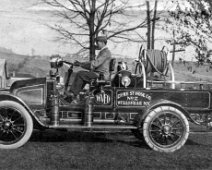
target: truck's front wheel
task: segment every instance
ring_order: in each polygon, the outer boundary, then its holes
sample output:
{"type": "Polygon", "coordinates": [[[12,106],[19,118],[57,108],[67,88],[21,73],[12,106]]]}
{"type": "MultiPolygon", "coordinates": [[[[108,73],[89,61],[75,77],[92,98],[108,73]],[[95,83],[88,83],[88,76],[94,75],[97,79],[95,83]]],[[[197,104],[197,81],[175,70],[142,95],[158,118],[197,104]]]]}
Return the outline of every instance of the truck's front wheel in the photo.
{"type": "Polygon", "coordinates": [[[1,101],[0,104],[0,149],[15,149],[22,146],[23,145],[28,141],[32,133],[33,129],[33,122],[31,117],[27,111],[23,106],[18,103],[11,101],[1,101]]]}
{"type": "Polygon", "coordinates": [[[163,152],[173,152],[179,149],[184,145],[188,138],[189,132],[189,124],[187,119],[183,113],[181,111],[174,107],[170,106],[160,106],[150,111],[146,118],[145,119],[143,125],[143,136],[145,141],[149,147],[156,151],[163,152]]]}

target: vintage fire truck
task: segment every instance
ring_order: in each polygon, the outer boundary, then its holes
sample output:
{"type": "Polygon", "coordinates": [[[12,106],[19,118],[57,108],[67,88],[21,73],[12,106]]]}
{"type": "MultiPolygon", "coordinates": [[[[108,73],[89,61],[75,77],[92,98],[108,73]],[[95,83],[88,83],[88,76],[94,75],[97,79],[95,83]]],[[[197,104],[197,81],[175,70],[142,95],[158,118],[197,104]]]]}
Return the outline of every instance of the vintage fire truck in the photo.
{"type": "Polygon", "coordinates": [[[77,104],[73,104],[65,99],[64,92],[69,85],[70,78],[72,75],[74,64],[64,60],[59,56],[53,56],[50,60],[51,70],[48,76],[40,78],[34,78],[15,81],[10,87],[9,90],[2,88],[0,92],[0,149],[14,149],[22,146],[29,140],[34,129],[78,129],[101,130],[122,129],[131,130],[134,135],[139,139],[144,140],[151,149],[161,152],[173,152],[181,148],[187,140],[189,135],[189,122],[206,126],[210,125],[212,105],[211,98],[211,90],[212,84],[205,82],[180,82],[175,80],[174,71],[171,65],[167,60],[167,51],[163,50],[149,50],[141,49],[138,60],[136,60],[136,67],[133,72],[127,69],[122,67],[122,63],[117,63],[115,59],[111,59],[110,64],[110,79],[106,80],[102,76],[92,81],[79,95],[81,102],[77,104]],[[65,64],[70,66],[64,84],[60,82],[60,76],[57,71],[65,64]],[[154,76],[154,71],[160,74],[159,78],[154,76]],[[169,73],[169,80],[166,78],[169,73]]]}

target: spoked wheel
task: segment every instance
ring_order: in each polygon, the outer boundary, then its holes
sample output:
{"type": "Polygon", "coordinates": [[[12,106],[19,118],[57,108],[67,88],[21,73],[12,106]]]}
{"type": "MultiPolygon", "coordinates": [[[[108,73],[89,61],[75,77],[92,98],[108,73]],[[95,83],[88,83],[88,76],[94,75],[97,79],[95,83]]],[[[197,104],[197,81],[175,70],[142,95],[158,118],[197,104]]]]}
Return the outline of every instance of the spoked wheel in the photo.
{"type": "Polygon", "coordinates": [[[31,136],[33,129],[33,122],[31,117],[24,107],[17,103],[12,101],[4,101],[0,102],[0,149],[15,149],[22,146],[23,145],[28,141],[31,136]]]}
{"type": "Polygon", "coordinates": [[[156,151],[163,152],[173,152],[179,149],[184,145],[188,138],[189,132],[189,124],[187,119],[183,113],[179,110],[173,107],[169,106],[160,106],[151,111],[145,119],[143,126],[143,131],[144,139],[148,146],[154,150],[156,151]]]}

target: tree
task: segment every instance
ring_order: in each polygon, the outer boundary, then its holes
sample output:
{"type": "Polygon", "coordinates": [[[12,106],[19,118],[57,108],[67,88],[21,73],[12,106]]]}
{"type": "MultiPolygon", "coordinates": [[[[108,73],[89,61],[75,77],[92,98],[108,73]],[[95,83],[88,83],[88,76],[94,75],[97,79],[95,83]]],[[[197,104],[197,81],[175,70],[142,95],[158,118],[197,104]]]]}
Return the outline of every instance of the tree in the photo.
{"type": "Polygon", "coordinates": [[[160,19],[158,18],[157,17],[157,6],[158,2],[159,1],[155,0],[154,14],[153,18],[152,29],[152,45],[151,43],[152,49],[154,49],[155,39],[155,34],[156,20],[160,19]]]}
{"type": "MultiPolygon", "coordinates": [[[[196,54],[196,59],[200,62],[205,61],[208,55],[207,56],[208,47],[209,49],[208,43],[212,43],[212,37],[211,33],[212,33],[211,25],[212,21],[211,17],[212,13],[212,4],[211,0],[198,0],[200,1],[192,0],[185,1],[179,0],[172,0],[173,5],[177,5],[175,10],[169,10],[169,15],[167,19],[166,18],[166,22],[168,26],[162,28],[165,30],[170,33],[171,33],[175,32],[175,36],[174,41],[179,44],[183,47],[193,46],[195,50],[196,54]],[[186,3],[183,6],[182,3],[186,3]]],[[[170,41],[168,42],[172,43],[174,42],[170,41]]]]}
{"type": "MultiPolygon", "coordinates": [[[[76,43],[81,47],[81,50],[89,50],[90,60],[94,59],[95,55],[95,39],[98,35],[102,34],[106,35],[108,39],[117,40],[114,42],[127,41],[140,41],[128,33],[138,29],[143,28],[146,24],[146,19],[140,22],[130,21],[126,18],[132,16],[129,12],[132,7],[139,7],[143,4],[139,4],[135,6],[130,6],[130,0],[41,0],[46,4],[52,7],[55,7],[55,10],[54,14],[64,20],[62,23],[54,25],[47,25],[52,29],[58,32],[60,35],[59,39],[76,43]]],[[[137,35],[141,36],[137,31],[137,35]]]]}
{"type": "Polygon", "coordinates": [[[147,49],[151,49],[151,34],[152,30],[151,27],[152,29],[151,24],[151,15],[150,17],[151,14],[150,9],[150,5],[149,1],[146,1],[147,9],[147,49]]]}
{"type": "Polygon", "coordinates": [[[155,0],[154,11],[152,19],[151,16],[152,10],[150,10],[150,2],[148,1],[146,1],[147,11],[147,49],[154,49],[155,39],[155,33],[156,25],[156,21],[160,19],[157,16],[157,5],[158,1],[156,0],[155,0]]]}

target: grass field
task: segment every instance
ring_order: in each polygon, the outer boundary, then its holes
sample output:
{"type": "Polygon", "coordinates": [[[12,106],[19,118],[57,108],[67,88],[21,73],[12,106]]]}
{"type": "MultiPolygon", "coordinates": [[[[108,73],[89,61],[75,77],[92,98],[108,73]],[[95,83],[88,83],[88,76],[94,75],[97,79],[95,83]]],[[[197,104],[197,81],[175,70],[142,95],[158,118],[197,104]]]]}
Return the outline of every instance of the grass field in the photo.
{"type": "Polygon", "coordinates": [[[131,133],[100,133],[78,132],[57,132],[51,130],[43,133],[36,132],[35,131],[31,139],[27,144],[20,148],[15,150],[0,150],[0,169],[5,170],[70,170],[74,169],[83,170],[128,170],[151,169],[159,169],[163,170],[168,169],[185,170],[205,169],[212,170],[212,154],[211,156],[212,146],[211,142],[212,138],[212,134],[191,134],[185,146],[177,152],[169,154],[156,152],[149,149],[143,142],[138,140],[131,135],[131,133]]]}

